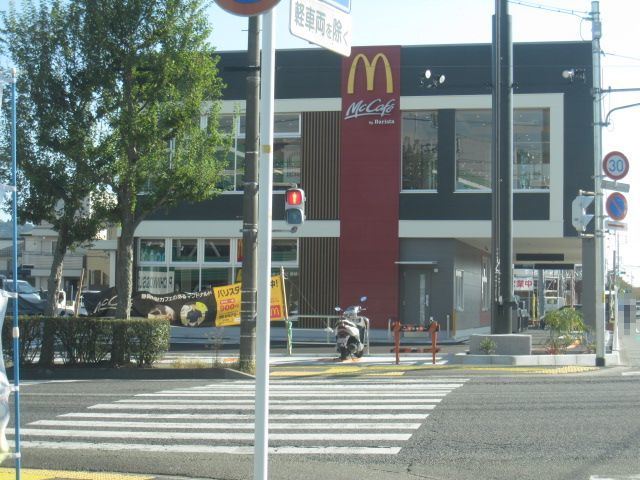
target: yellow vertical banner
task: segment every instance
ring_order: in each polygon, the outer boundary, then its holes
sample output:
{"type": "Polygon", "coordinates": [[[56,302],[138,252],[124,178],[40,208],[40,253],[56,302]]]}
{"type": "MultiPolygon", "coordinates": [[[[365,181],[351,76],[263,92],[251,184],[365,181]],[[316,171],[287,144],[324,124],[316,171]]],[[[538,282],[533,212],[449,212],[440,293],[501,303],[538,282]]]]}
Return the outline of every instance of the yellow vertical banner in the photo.
{"type": "MultiPolygon", "coordinates": [[[[216,327],[232,326],[236,326],[240,325],[241,315],[241,283],[235,283],[233,284],[213,288],[213,292],[217,308],[215,323],[216,327]]],[[[280,321],[285,320],[286,310],[286,299],[284,293],[284,285],[282,277],[279,275],[271,276],[271,321],[280,321]]]]}

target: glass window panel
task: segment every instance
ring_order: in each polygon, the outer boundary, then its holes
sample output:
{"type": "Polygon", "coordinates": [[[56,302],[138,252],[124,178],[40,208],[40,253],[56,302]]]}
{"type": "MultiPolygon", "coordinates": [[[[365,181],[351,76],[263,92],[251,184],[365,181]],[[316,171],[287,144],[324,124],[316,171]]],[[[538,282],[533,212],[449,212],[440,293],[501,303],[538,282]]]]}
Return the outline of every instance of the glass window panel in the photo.
{"type": "Polygon", "coordinates": [[[291,136],[295,136],[300,135],[300,114],[276,114],[274,117],[274,134],[286,134],[291,136]]]}
{"type": "Polygon", "coordinates": [[[460,311],[464,311],[464,271],[456,269],[455,274],[455,298],[456,310],[460,311]]]}
{"type": "Polygon", "coordinates": [[[206,290],[215,287],[220,286],[227,285],[232,283],[231,274],[231,268],[207,268],[201,270],[202,282],[202,290],[206,290]]]}
{"type": "Polygon", "coordinates": [[[402,121],[402,190],[437,190],[438,130],[437,119],[437,111],[420,111],[418,112],[403,112],[402,121]]]}
{"type": "Polygon", "coordinates": [[[172,239],[172,262],[197,262],[197,239],[172,239]]]}
{"type": "Polygon", "coordinates": [[[180,268],[170,267],[168,272],[170,276],[173,276],[174,292],[195,292],[199,290],[199,268],[180,268]]]}
{"type": "Polygon", "coordinates": [[[149,292],[153,294],[161,294],[172,293],[174,290],[174,276],[172,272],[168,273],[166,267],[147,267],[138,267],[137,286],[137,290],[149,292]]]}
{"type": "Polygon", "coordinates": [[[550,185],[550,144],[549,140],[550,120],[550,110],[546,108],[533,108],[529,109],[515,109],[514,114],[514,150],[513,189],[548,189],[550,185]]]}
{"type": "Polygon", "coordinates": [[[492,118],[490,110],[458,110],[455,115],[456,129],[456,190],[474,190],[491,188],[491,152],[492,130],[492,118]]]}
{"type": "Polygon", "coordinates": [[[230,262],[230,240],[226,239],[204,239],[204,262],[230,262]]]}
{"type": "Polygon", "coordinates": [[[140,239],[139,258],[139,262],[165,262],[165,239],[140,239]]]}
{"type": "Polygon", "coordinates": [[[273,167],[274,165],[273,177],[274,189],[284,189],[288,188],[293,184],[300,184],[301,178],[301,142],[300,138],[283,138],[274,140],[273,167]]]}
{"type": "Polygon", "coordinates": [[[234,115],[228,114],[223,114],[218,117],[218,131],[228,134],[234,134],[234,115]]]}
{"type": "Polygon", "coordinates": [[[244,137],[246,134],[246,117],[244,114],[239,116],[239,128],[238,135],[244,137]]]}
{"type": "Polygon", "coordinates": [[[272,242],[272,262],[278,262],[297,261],[297,240],[275,240],[275,238],[272,242]]]}

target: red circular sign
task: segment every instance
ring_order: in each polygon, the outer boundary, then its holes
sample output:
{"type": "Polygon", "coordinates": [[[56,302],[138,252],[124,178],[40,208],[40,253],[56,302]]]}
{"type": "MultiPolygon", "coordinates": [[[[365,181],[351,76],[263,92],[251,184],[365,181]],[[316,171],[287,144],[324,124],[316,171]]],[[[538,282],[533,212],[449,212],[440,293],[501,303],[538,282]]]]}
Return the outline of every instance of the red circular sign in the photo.
{"type": "Polygon", "coordinates": [[[603,160],[603,169],[608,177],[614,180],[619,180],[625,177],[629,170],[629,161],[625,155],[618,151],[612,151],[605,156],[603,160]]]}
{"type": "Polygon", "coordinates": [[[223,9],[232,14],[243,16],[252,16],[261,14],[266,12],[275,6],[281,0],[215,0],[216,3],[223,9]]]}

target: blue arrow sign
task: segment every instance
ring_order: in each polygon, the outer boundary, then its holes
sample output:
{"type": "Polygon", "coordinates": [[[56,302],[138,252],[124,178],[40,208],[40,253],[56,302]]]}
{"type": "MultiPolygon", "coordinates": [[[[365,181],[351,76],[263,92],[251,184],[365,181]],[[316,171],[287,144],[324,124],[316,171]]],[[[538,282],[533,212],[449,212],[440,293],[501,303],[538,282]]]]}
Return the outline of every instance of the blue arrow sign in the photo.
{"type": "Polygon", "coordinates": [[[347,13],[350,13],[351,9],[351,0],[320,0],[339,9],[347,13]]]}
{"type": "Polygon", "coordinates": [[[620,193],[614,192],[607,198],[606,205],[606,209],[609,216],[614,220],[620,221],[624,219],[627,213],[628,206],[626,197],[620,193]]]}

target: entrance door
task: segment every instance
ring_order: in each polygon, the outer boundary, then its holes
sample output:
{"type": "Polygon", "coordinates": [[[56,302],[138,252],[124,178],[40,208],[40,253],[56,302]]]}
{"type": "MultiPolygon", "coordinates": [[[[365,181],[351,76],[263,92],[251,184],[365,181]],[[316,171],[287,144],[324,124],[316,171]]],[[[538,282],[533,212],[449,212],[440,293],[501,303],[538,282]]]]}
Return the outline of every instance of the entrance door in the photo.
{"type": "Polygon", "coordinates": [[[408,324],[417,324],[424,325],[428,324],[431,313],[432,297],[431,299],[433,269],[430,267],[404,267],[401,274],[400,297],[401,301],[400,310],[400,322],[408,324]]]}

